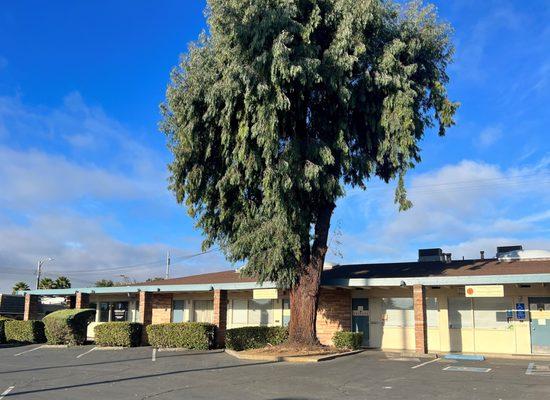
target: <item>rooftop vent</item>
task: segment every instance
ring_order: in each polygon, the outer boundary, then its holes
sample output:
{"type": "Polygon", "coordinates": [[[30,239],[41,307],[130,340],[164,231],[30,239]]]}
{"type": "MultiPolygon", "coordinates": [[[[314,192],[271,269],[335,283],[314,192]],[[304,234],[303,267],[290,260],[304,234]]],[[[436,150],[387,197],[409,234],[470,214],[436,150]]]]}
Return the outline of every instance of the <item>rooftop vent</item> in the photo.
{"type": "Polygon", "coordinates": [[[508,252],[502,253],[498,253],[497,257],[499,261],[518,261],[541,260],[550,260],[550,251],[544,250],[524,250],[520,249],[518,250],[513,250],[508,252]]]}
{"type": "Polygon", "coordinates": [[[512,245],[510,246],[498,246],[497,248],[497,252],[496,257],[499,258],[501,254],[507,253],[515,251],[519,251],[523,250],[523,246],[521,245],[512,245]]]}
{"type": "Polygon", "coordinates": [[[333,268],[338,266],[340,264],[328,262],[325,262],[323,265],[323,270],[329,270],[333,269],[333,268]]]}
{"type": "Polygon", "coordinates": [[[441,262],[451,262],[451,253],[444,253],[441,248],[431,248],[429,249],[419,249],[418,254],[418,262],[428,262],[432,261],[441,262]]]}

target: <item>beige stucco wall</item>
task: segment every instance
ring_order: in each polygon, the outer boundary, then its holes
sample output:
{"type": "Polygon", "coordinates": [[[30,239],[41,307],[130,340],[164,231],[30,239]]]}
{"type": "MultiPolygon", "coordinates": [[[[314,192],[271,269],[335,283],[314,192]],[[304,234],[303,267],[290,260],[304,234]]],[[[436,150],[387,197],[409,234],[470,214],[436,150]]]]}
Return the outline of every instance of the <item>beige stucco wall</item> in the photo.
{"type": "MultiPolygon", "coordinates": [[[[428,327],[428,351],[433,352],[455,352],[521,354],[531,354],[531,348],[530,327],[528,318],[524,321],[512,320],[505,329],[485,329],[475,328],[449,329],[448,297],[464,297],[463,286],[437,289],[428,288],[425,296],[437,298],[438,308],[438,327],[428,327]]],[[[388,289],[374,289],[354,291],[352,297],[369,297],[369,311],[370,347],[385,349],[415,350],[414,327],[393,327],[384,325],[384,317],[382,313],[381,299],[389,297],[412,297],[412,288],[390,288],[388,289]]],[[[545,296],[550,296],[550,288],[538,284],[528,288],[523,288],[512,285],[505,286],[505,298],[510,298],[510,309],[514,308],[516,303],[524,303],[528,308],[528,297],[545,296]]],[[[475,298],[473,304],[475,313],[475,298]]]]}

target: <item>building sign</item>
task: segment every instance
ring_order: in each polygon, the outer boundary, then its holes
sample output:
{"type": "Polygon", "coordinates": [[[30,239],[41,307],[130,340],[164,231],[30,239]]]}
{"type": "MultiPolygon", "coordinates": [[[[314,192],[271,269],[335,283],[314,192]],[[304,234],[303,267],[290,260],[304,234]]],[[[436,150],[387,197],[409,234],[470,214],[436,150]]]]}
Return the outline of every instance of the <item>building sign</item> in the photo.
{"type": "Polygon", "coordinates": [[[254,289],[253,292],[253,298],[254,300],[273,299],[277,299],[278,297],[278,290],[276,289],[254,289]]]}
{"type": "Polygon", "coordinates": [[[504,297],[504,285],[476,285],[474,286],[465,286],[465,297],[504,297]]]}
{"type": "Polygon", "coordinates": [[[368,309],[364,309],[363,306],[358,306],[356,310],[355,308],[352,312],[352,316],[369,316],[369,311],[368,309]]]}
{"type": "Polygon", "coordinates": [[[526,318],[525,303],[516,303],[516,318],[519,320],[525,320],[526,318]]]}

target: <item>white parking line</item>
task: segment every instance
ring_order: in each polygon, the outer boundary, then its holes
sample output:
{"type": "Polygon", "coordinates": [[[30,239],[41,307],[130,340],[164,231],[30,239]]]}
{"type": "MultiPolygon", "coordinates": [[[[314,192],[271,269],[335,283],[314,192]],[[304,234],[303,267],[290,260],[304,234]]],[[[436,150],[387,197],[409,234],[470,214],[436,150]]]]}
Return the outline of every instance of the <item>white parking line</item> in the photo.
{"type": "Polygon", "coordinates": [[[435,359],[419,364],[411,367],[411,369],[415,369],[431,363],[439,361],[439,358],[435,358],[435,359]]]}
{"type": "Polygon", "coordinates": [[[0,394],[0,400],[4,398],[4,396],[5,396],[11,392],[15,387],[16,386],[11,386],[9,387],[5,390],[5,391],[0,394]]]}
{"type": "Polygon", "coordinates": [[[39,349],[43,347],[42,345],[37,347],[36,347],[32,349],[28,350],[15,354],[13,355],[15,356],[19,356],[23,354],[31,352],[39,349]]]}
{"type": "Polygon", "coordinates": [[[153,348],[152,355],[152,361],[154,362],[156,361],[157,349],[155,348],[153,348]]]}
{"type": "Polygon", "coordinates": [[[93,351],[97,349],[97,347],[93,347],[93,348],[89,350],[84,353],[78,355],[76,358],[80,358],[85,355],[88,354],[93,351]]]}

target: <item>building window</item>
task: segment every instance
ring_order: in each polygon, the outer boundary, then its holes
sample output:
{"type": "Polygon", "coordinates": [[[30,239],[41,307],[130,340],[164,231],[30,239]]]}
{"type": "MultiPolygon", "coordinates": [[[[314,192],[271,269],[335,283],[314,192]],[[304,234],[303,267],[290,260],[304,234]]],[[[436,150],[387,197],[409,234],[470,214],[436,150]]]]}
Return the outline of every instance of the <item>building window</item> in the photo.
{"type": "Polygon", "coordinates": [[[110,303],[106,302],[102,302],[98,304],[100,309],[99,318],[99,322],[109,322],[110,320],[110,303]]]}
{"type": "Polygon", "coordinates": [[[448,300],[449,328],[454,329],[469,328],[473,328],[473,320],[471,300],[470,298],[460,297],[449,297],[448,300]]]}
{"type": "Polygon", "coordinates": [[[283,318],[282,320],[283,326],[287,327],[289,325],[290,321],[290,300],[288,299],[283,299],[283,318]]]}
{"type": "Polygon", "coordinates": [[[412,298],[382,298],[382,313],[384,316],[384,325],[390,327],[414,327],[414,307],[412,298]]]}
{"type": "Polygon", "coordinates": [[[212,323],[213,319],[213,300],[194,300],[193,305],[193,321],[197,322],[201,322],[212,323]]]}
{"type": "Polygon", "coordinates": [[[232,300],[232,324],[242,324],[246,325],[248,323],[247,319],[248,313],[248,304],[247,300],[232,300]]]}
{"type": "Polygon", "coordinates": [[[273,300],[248,300],[248,324],[255,326],[261,326],[268,325],[273,323],[273,300]]]}
{"type": "Polygon", "coordinates": [[[428,297],[427,299],[426,297],[426,312],[427,326],[430,327],[437,328],[439,325],[439,312],[437,298],[432,298],[428,297]]]}
{"type": "Polygon", "coordinates": [[[172,310],[172,322],[184,322],[184,318],[185,302],[184,300],[175,300],[173,301],[172,310]]]}
{"type": "Polygon", "coordinates": [[[99,322],[109,322],[113,321],[118,322],[129,321],[129,304],[126,300],[126,302],[103,302],[99,303],[100,309],[99,322]]]}
{"type": "Polygon", "coordinates": [[[501,330],[508,329],[509,323],[507,311],[513,309],[513,303],[511,298],[503,297],[505,298],[475,298],[473,303],[474,305],[474,320],[476,329],[492,329],[501,330]]]}

